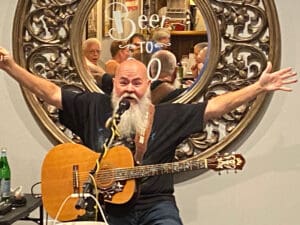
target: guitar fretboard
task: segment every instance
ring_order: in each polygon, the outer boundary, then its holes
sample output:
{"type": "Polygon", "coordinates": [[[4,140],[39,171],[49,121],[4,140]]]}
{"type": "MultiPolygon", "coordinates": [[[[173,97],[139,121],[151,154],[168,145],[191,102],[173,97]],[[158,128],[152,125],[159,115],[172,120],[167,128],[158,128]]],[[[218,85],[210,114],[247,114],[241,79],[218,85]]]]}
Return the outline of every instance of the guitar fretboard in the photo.
{"type": "Polygon", "coordinates": [[[170,163],[151,165],[138,166],[131,168],[124,168],[106,169],[102,170],[97,173],[96,177],[101,180],[106,179],[125,180],[153,176],[161,175],[166,174],[176,173],[195,170],[205,168],[207,167],[206,164],[205,160],[193,160],[195,161],[177,162],[170,163]]]}

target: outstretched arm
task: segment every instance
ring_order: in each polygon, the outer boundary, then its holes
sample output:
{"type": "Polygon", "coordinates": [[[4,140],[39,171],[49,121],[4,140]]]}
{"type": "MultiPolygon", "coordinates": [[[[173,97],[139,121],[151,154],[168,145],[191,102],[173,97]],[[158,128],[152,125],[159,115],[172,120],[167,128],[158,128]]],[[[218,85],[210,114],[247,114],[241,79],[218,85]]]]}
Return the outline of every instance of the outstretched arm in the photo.
{"type": "Polygon", "coordinates": [[[258,81],[246,87],[236,91],[227,93],[223,95],[218,96],[209,100],[206,109],[204,117],[205,121],[222,116],[224,114],[229,112],[243,104],[249,102],[260,94],[264,93],[278,90],[287,91],[291,91],[293,90],[285,85],[296,83],[297,81],[296,77],[297,73],[292,70],[292,68],[287,68],[276,71],[271,74],[272,66],[269,61],[267,66],[263,73],[258,81]]]}
{"type": "Polygon", "coordinates": [[[48,103],[58,108],[62,109],[61,89],[53,83],[45,79],[36,76],[20,66],[14,61],[12,57],[5,49],[0,47],[0,68],[6,72],[23,86],[30,90],[33,93],[48,103]]]}

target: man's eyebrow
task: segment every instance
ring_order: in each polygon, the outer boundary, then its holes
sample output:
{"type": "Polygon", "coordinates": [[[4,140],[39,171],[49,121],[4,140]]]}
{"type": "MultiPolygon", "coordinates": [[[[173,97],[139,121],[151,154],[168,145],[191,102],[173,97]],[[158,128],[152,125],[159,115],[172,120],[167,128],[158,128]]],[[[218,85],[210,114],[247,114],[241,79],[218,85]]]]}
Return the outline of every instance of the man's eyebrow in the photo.
{"type": "Polygon", "coordinates": [[[120,76],[119,81],[122,82],[126,81],[131,82],[141,82],[144,80],[140,77],[137,77],[132,79],[128,79],[128,78],[124,76],[125,77],[120,76]]]}

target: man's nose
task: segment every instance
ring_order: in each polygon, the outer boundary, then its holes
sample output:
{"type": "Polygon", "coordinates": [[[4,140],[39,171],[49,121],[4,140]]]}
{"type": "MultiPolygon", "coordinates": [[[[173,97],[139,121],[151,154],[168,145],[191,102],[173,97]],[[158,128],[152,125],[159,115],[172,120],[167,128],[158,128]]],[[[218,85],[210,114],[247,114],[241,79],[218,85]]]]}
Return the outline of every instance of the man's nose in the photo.
{"type": "Polygon", "coordinates": [[[134,87],[131,83],[126,86],[126,91],[130,93],[132,93],[136,90],[135,89],[134,87]]]}

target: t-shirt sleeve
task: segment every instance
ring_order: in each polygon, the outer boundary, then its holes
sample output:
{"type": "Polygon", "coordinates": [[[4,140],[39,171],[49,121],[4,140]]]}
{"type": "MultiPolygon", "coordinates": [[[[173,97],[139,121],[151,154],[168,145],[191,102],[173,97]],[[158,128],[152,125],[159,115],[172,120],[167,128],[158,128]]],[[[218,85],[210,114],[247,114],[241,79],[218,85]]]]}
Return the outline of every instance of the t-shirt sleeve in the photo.
{"type": "Polygon", "coordinates": [[[204,128],[204,115],[207,102],[201,102],[203,103],[191,104],[175,104],[177,103],[169,104],[163,104],[158,106],[159,112],[157,116],[162,117],[157,120],[164,125],[159,125],[166,127],[166,132],[172,132],[176,133],[178,138],[183,139],[191,135],[192,134],[201,132],[204,128]]]}
{"type": "Polygon", "coordinates": [[[60,122],[71,130],[75,133],[80,136],[82,136],[83,129],[85,122],[89,117],[89,112],[90,108],[89,105],[91,104],[92,94],[87,92],[78,93],[67,90],[62,89],[62,102],[63,110],[59,110],[59,118],[60,122]]]}
{"type": "Polygon", "coordinates": [[[184,109],[182,121],[182,122],[187,125],[182,127],[184,128],[182,128],[185,133],[192,133],[192,134],[201,132],[204,128],[204,115],[207,102],[200,102],[202,103],[193,104],[189,104],[185,105],[186,109],[184,109]]]}

